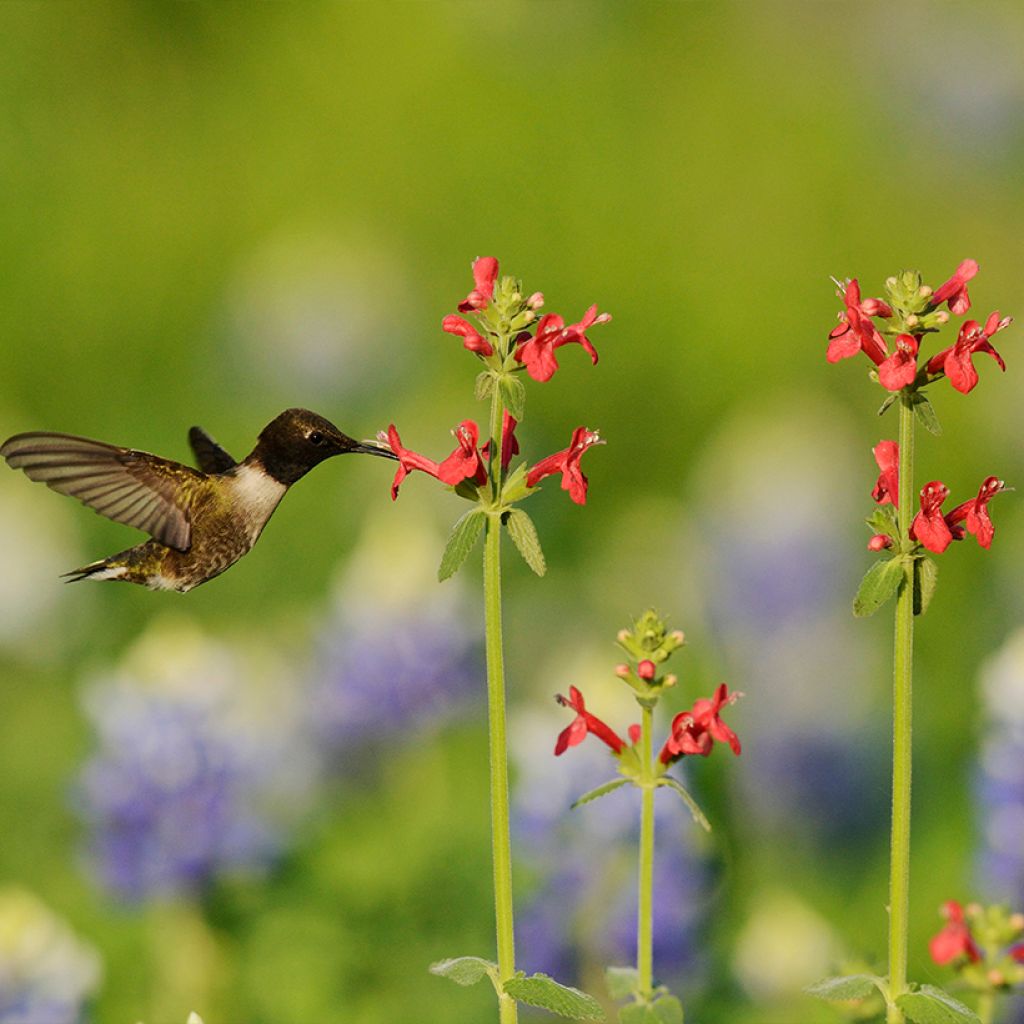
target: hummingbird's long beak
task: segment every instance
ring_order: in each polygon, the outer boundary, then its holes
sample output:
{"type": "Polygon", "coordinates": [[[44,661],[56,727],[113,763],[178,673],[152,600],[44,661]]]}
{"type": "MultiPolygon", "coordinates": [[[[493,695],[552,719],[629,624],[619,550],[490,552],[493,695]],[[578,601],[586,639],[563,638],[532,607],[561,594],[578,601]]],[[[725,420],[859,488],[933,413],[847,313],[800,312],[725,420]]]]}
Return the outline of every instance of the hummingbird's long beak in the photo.
{"type": "Polygon", "coordinates": [[[352,447],[347,450],[352,453],[358,453],[374,455],[395,460],[398,458],[391,449],[385,445],[381,443],[373,441],[363,441],[357,443],[352,447]]]}

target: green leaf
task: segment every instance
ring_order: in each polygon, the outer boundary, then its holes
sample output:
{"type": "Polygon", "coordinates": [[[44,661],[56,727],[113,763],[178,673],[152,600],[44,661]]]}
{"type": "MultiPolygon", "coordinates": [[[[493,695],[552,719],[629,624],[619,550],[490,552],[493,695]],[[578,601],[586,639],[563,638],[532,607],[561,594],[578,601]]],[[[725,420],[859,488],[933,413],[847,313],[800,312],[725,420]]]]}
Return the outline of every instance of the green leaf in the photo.
{"type": "Polygon", "coordinates": [[[537,576],[543,576],[546,571],[546,563],[535,527],[529,515],[521,509],[513,508],[506,514],[505,523],[510,536],[523,558],[537,576]]]}
{"type": "Polygon", "coordinates": [[[497,964],[482,958],[471,956],[464,956],[442,960],[430,965],[429,970],[432,974],[449,979],[462,986],[469,986],[475,984],[485,977],[497,970],[497,964]]]}
{"type": "Polygon", "coordinates": [[[918,991],[904,994],[896,999],[896,1005],[908,1020],[916,1024],[980,1024],[979,1019],[975,1012],[937,987],[923,984],[918,991]]]}
{"type": "Polygon", "coordinates": [[[914,615],[921,615],[925,613],[929,606],[937,585],[938,568],[936,562],[930,558],[923,556],[914,561],[914,615]]]}
{"type": "Polygon", "coordinates": [[[920,392],[915,392],[912,401],[913,410],[918,420],[925,429],[935,436],[941,436],[942,429],[934,410],[927,396],[920,392]]]}
{"type": "Polygon", "coordinates": [[[619,1024],[659,1024],[652,1008],[648,1004],[634,1002],[619,1009],[618,1018],[619,1024]]]}
{"type": "Polygon", "coordinates": [[[870,616],[895,595],[904,576],[903,561],[898,557],[877,561],[865,575],[854,598],[853,609],[854,615],[860,617],[870,616]]]}
{"type": "Polygon", "coordinates": [[[895,517],[895,511],[891,505],[878,507],[865,521],[869,528],[876,534],[885,534],[895,537],[898,533],[898,527],[895,517]]]}
{"type": "Polygon", "coordinates": [[[679,795],[687,806],[695,822],[707,832],[712,830],[711,825],[699,806],[688,791],[673,776],[665,775],[658,780],[658,786],[667,786],[679,795]]]}
{"type": "MultiPolygon", "coordinates": [[[[609,966],[604,973],[608,990],[612,999],[617,1000],[623,999],[633,994],[637,991],[639,983],[639,971],[633,967],[627,967],[609,966]]],[[[615,780],[621,785],[626,780],[615,780]]],[[[608,791],[606,786],[598,788],[608,791]]],[[[595,789],[592,793],[599,793],[595,789]]]]}
{"type": "MultiPolygon", "coordinates": [[[[610,781],[589,791],[580,797],[571,805],[571,810],[598,799],[603,796],[616,790],[622,786],[627,784],[628,780],[624,778],[619,778],[610,781]]],[[[610,968],[607,970],[626,970],[626,968],[610,968]]]]}
{"type": "Polygon", "coordinates": [[[561,985],[545,974],[540,973],[528,976],[518,976],[505,982],[504,991],[518,1001],[547,1010],[561,1016],[577,1020],[593,1020],[602,1021],[606,1019],[599,1003],[591,996],[577,989],[561,985]]]}
{"type": "Polygon", "coordinates": [[[682,1005],[677,997],[670,995],[664,995],[656,1000],[651,1007],[659,1024],[683,1024],[684,1017],[682,1005]]]}
{"type": "Polygon", "coordinates": [[[860,974],[825,978],[804,989],[807,994],[829,1001],[842,1001],[863,999],[883,990],[883,983],[881,979],[873,975],[860,974]]]}
{"type": "Polygon", "coordinates": [[[475,398],[479,401],[483,401],[487,399],[492,395],[494,387],[494,375],[489,371],[483,371],[477,377],[475,383],[474,392],[475,398]]]}
{"type": "Polygon", "coordinates": [[[884,401],[878,411],[877,415],[882,416],[896,401],[898,397],[898,393],[891,393],[884,401]]]}
{"type": "Polygon", "coordinates": [[[479,507],[466,512],[454,525],[448,539],[438,572],[438,579],[442,581],[452,576],[462,565],[477,542],[486,520],[486,513],[479,507]]]}
{"type": "Polygon", "coordinates": [[[518,421],[522,420],[525,407],[526,391],[522,381],[519,377],[507,373],[499,377],[499,395],[510,415],[518,421]]]}

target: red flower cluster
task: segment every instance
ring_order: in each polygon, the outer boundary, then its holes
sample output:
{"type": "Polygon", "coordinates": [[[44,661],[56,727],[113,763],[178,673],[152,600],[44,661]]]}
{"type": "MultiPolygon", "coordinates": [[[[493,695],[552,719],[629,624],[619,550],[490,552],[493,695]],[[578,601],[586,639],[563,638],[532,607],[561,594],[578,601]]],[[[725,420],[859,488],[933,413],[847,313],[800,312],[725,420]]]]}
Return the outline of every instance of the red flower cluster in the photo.
{"type": "MultiPolygon", "coordinates": [[[[452,454],[439,463],[404,447],[395,425],[390,425],[386,435],[379,438],[389,445],[400,462],[391,487],[392,499],[397,499],[399,488],[406,476],[413,470],[422,471],[451,486],[456,486],[467,480],[478,486],[486,483],[488,476],[489,442],[478,449],[479,428],[473,420],[464,420],[453,432],[457,444],[452,454]]],[[[588,482],[580,467],[581,457],[588,448],[602,442],[597,432],[580,426],[574,431],[569,447],[543,459],[526,472],[526,485],[532,489],[543,477],[562,472],[562,488],[568,490],[572,500],[578,504],[585,504],[588,482]]],[[[516,420],[506,411],[503,423],[501,448],[502,470],[506,470],[511,459],[520,450],[515,434],[516,420]]]]}
{"type": "Polygon", "coordinates": [[[962,907],[957,901],[950,900],[944,906],[942,911],[948,922],[940,932],[930,940],[929,949],[933,960],[941,966],[962,956],[972,963],[977,963],[982,959],[978,946],[973,938],[962,907]]]}
{"type": "MultiPolygon", "coordinates": [[[[940,481],[930,481],[920,492],[920,508],[911,525],[909,536],[933,552],[942,554],[953,540],[962,540],[968,532],[974,535],[982,547],[989,549],[994,535],[994,526],[989,516],[988,503],[993,497],[1006,489],[1004,482],[991,475],[982,484],[976,497],[960,504],[944,515],[940,509],[949,494],[949,489],[940,481]]],[[[881,473],[871,493],[877,504],[898,504],[898,476],[899,446],[895,441],[887,440],[880,443],[872,450],[881,473]]],[[[892,538],[884,534],[875,534],[869,543],[868,548],[875,551],[892,546],[892,538]]]]}
{"type": "MultiPolygon", "coordinates": [[[[735,702],[742,694],[729,692],[723,682],[711,699],[703,698],[697,700],[691,710],[677,714],[673,720],[670,735],[660,754],[660,762],[666,766],[686,755],[708,756],[716,740],[727,743],[737,756],[741,751],[741,744],[735,733],[721,720],[720,713],[724,707],[735,702]]],[[[606,724],[586,710],[582,695],[575,687],[570,687],[570,698],[558,695],[556,701],[577,711],[577,717],[558,736],[554,752],[557,757],[570,747],[581,743],[588,733],[597,736],[618,755],[626,749],[627,743],[606,724]]],[[[633,746],[639,741],[641,733],[639,725],[629,727],[630,742],[633,746]]]]}
{"type": "MultiPolygon", "coordinates": [[[[843,286],[842,296],[845,306],[838,325],[830,332],[826,358],[833,363],[863,352],[876,364],[879,382],[888,390],[895,392],[911,385],[917,380],[919,371],[917,361],[921,340],[926,330],[916,315],[907,317],[906,324],[921,327],[917,333],[899,333],[894,340],[894,350],[890,353],[883,337],[871,318],[890,319],[894,314],[892,307],[881,299],[861,299],[859,284],[854,278],[843,286]]],[[[956,342],[929,359],[925,366],[927,377],[932,380],[945,375],[955,389],[966,395],[980,380],[972,361],[973,354],[980,352],[991,355],[1004,371],[1005,363],[988,339],[1013,321],[1010,317],[1001,318],[998,311],[990,314],[983,327],[975,320],[966,321],[961,327],[956,342]]],[[[920,293],[928,314],[934,322],[942,322],[949,314],[935,311],[945,302],[953,314],[962,315],[971,307],[967,284],[978,272],[978,264],[972,260],[964,260],[950,279],[933,292],[923,287],[920,293]]]]}
{"type": "MultiPolygon", "coordinates": [[[[559,367],[554,350],[566,344],[579,344],[589,355],[593,364],[598,363],[598,355],[587,335],[589,328],[612,320],[609,313],[598,314],[596,304],[589,308],[580,321],[567,326],[563,318],[556,314],[546,314],[537,322],[535,334],[531,335],[528,330],[519,331],[514,337],[511,352],[532,378],[541,382],[550,380],[559,367]]],[[[480,257],[473,264],[474,289],[458,304],[458,312],[484,315],[493,301],[499,266],[495,257],[480,257]]],[[[442,328],[445,332],[462,337],[464,348],[483,357],[494,356],[495,348],[491,341],[464,317],[452,314],[443,319],[442,328]]],[[[525,300],[526,314],[521,322],[528,322],[544,302],[543,293],[535,292],[525,300]]],[[[489,330],[485,316],[482,321],[485,332],[489,330]]],[[[509,353],[501,353],[502,358],[509,353]]]]}

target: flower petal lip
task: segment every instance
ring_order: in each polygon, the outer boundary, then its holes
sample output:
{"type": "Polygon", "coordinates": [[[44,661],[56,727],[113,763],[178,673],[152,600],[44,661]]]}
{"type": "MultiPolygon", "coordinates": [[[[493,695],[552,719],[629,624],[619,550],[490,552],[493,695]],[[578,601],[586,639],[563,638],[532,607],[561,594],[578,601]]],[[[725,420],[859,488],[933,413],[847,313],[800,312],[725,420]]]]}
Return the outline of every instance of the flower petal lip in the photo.
{"type": "Polygon", "coordinates": [[[898,503],[898,479],[899,447],[897,442],[890,440],[883,440],[872,449],[877,464],[881,472],[872,492],[872,498],[878,504],[885,504],[890,503],[895,507],[898,503]]]}
{"type": "Polygon", "coordinates": [[[607,313],[597,314],[597,305],[593,304],[579,322],[566,326],[562,317],[556,314],[547,314],[538,321],[535,335],[521,344],[515,352],[515,358],[526,366],[528,374],[535,380],[542,382],[549,381],[559,367],[554,351],[565,344],[577,343],[589,354],[592,364],[598,363],[598,355],[586,333],[590,327],[611,321],[611,315],[607,313]]]}
{"type": "Polygon", "coordinates": [[[889,391],[899,391],[913,383],[917,375],[916,361],[919,345],[919,340],[909,334],[899,334],[895,340],[894,352],[878,366],[879,382],[889,391]]]}
{"type": "Polygon", "coordinates": [[[474,262],[472,266],[475,287],[464,300],[457,305],[459,312],[468,312],[485,308],[492,298],[499,267],[498,260],[493,257],[479,257],[474,262]]]}
{"type": "Polygon", "coordinates": [[[972,259],[966,259],[960,263],[953,275],[937,289],[933,293],[930,300],[934,307],[948,301],[948,305],[951,312],[957,315],[963,315],[970,307],[970,300],[966,284],[979,272],[979,267],[976,261],[972,259]]]}
{"type": "Polygon", "coordinates": [[[712,698],[699,698],[690,711],[679,713],[673,720],[670,735],[658,758],[667,765],[680,756],[692,755],[709,756],[715,741],[726,742],[737,756],[742,752],[739,737],[721,720],[720,713],[723,708],[741,698],[743,694],[738,692],[728,693],[727,684],[721,683],[712,698]]]}
{"type": "Polygon", "coordinates": [[[526,479],[527,487],[533,488],[541,478],[562,472],[562,489],[567,490],[572,501],[578,504],[585,504],[589,482],[580,467],[580,460],[584,452],[591,446],[604,443],[597,431],[581,426],[574,431],[568,448],[548,456],[540,461],[528,471],[526,479]]]}
{"type": "Polygon", "coordinates": [[[996,495],[1007,490],[1005,483],[995,476],[989,476],[983,482],[976,497],[957,506],[945,518],[947,525],[955,531],[958,523],[965,522],[967,531],[974,535],[983,548],[990,548],[995,530],[988,512],[988,503],[996,495]]]}
{"type": "Polygon", "coordinates": [[[972,357],[975,352],[983,352],[993,357],[1004,372],[1005,363],[1001,356],[989,342],[989,338],[1012,322],[1012,317],[1001,318],[996,310],[987,319],[983,328],[974,320],[967,320],[961,326],[955,343],[939,352],[928,361],[926,368],[929,374],[945,373],[954,388],[964,394],[969,393],[978,383],[978,374],[973,364],[972,357]]]}
{"type": "Polygon", "coordinates": [[[478,486],[487,480],[486,468],[477,447],[479,432],[478,425],[472,420],[464,420],[453,432],[457,445],[455,450],[438,466],[437,478],[443,482],[455,487],[464,480],[472,479],[478,486]]]}
{"type": "Polygon", "coordinates": [[[976,963],[981,960],[981,954],[974,940],[960,904],[956,901],[950,900],[943,906],[943,913],[947,920],[947,925],[929,941],[929,950],[933,960],[941,966],[961,956],[965,956],[969,962],[976,963]]]}
{"type": "Polygon", "coordinates": [[[493,355],[494,350],[490,343],[465,319],[453,313],[444,317],[442,324],[442,330],[448,333],[463,337],[463,345],[468,350],[485,357],[493,355]]]}
{"type": "Polygon", "coordinates": [[[910,529],[910,537],[918,541],[928,549],[936,553],[943,553],[954,538],[949,525],[941,512],[941,505],[949,495],[949,489],[940,481],[931,481],[925,485],[920,494],[921,511],[915,516],[910,529]]]}
{"type": "Polygon", "coordinates": [[[594,735],[607,745],[617,754],[621,753],[627,744],[605,723],[587,711],[582,694],[577,688],[571,686],[568,699],[560,694],[556,696],[556,701],[564,706],[570,707],[577,712],[577,716],[569,726],[560,733],[556,741],[554,752],[557,757],[571,746],[581,743],[588,733],[594,735]]]}

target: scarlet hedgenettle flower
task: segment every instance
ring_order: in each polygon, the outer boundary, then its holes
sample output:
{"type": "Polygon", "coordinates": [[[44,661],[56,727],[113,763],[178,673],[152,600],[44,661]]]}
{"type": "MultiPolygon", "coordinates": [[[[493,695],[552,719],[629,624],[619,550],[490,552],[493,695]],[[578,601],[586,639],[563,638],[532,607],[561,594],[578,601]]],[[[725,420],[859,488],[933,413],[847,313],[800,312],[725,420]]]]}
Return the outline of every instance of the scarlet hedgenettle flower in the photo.
{"type": "Polygon", "coordinates": [[[898,479],[899,447],[897,442],[889,440],[883,440],[872,449],[877,464],[881,472],[872,492],[872,497],[876,503],[882,505],[890,503],[895,507],[898,503],[898,479]]]}
{"type": "Polygon", "coordinates": [[[482,309],[486,307],[492,298],[499,267],[498,260],[493,257],[479,257],[472,265],[475,287],[464,300],[459,303],[457,308],[461,312],[468,312],[482,309]]]}
{"type": "Polygon", "coordinates": [[[445,317],[442,322],[442,328],[445,332],[463,337],[465,349],[483,356],[489,356],[493,355],[494,350],[490,343],[465,319],[454,314],[445,317]]]}
{"type": "Polygon", "coordinates": [[[715,740],[728,743],[736,756],[742,752],[739,738],[720,718],[722,708],[735,702],[743,695],[736,692],[729,695],[726,684],[722,683],[717,689],[713,698],[699,698],[691,710],[676,715],[672,722],[671,733],[659,756],[662,763],[669,764],[680,756],[697,754],[705,757],[710,754],[715,740]]]}
{"type": "Polygon", "coordinates": [[[994,534],[994,528],[988,512],[988,502],[997,494],[1005,490],[1005,483],[994,476],[989,476],[981,485],[977,497],[961,504],[952,510],[944,519],[951,530],[955,539],[962,539],[964,529],[956,524],[966,521],[966,529],[977,538],[979,544],[986,549],[990,547],[994,534]]]}
{"type": "Polygon", "coordinates": [[[1020,944],[1011,948],[1009,952],[1011,958],[1017,962],[1024,963],[1024,944],[1020,944]]]}
{"type": "Polygon", "coordinates": [[[515,358],[526,366],[528,374],[535,380],[542,382],[549,381],[559,367],[553,351],[567,343],[578,343],[589,354],[593,365],[598,362],[598,355],[585,332],[592,326],[610,321],[612,316],[607,313],[597,314],[596,303],[588,309],[581,321],[566,327],[563,318],[556,314],[547,314],[538,321],[535,335],[522,343],[516,351],[515,358]]]}
{"type": "Polygon", "coordinates": [[[973,353],[983,352],[992,356],[1005,373],[1005,361],[989,342],[989,338],[1012,322],[1012,317],[1001,318],[996,310],[988,318],[983,328],[974,320],[965,321],[961,326],[956,342],[931,358],[926,367],[929,374],[945,373],[954,388],[964,394],[968,393],[977,385],[979,377],[972,360],[973,353]]]}
{"type": "Polygon", "coordinates": [[[981,954],[971,934],[969,926],[966,922],[963,909],[959,903],[951,900],[944,905],[942,912],[947,919],[945,927],[930,940],[929,949],[933,960],[941,966],[964,955],[972,964],[981,961],[981,954]]]}
{"type": "Polygon", "coordinates": [[[464,480],[470,479],[479,486],[487,481],[487,471],[477,447],[479,431],[477,424],[471,420],[465,420],[453,432],[457,442],[456,450],[440,464],[404,447],[394,424],[388,426],[387,441],[400,462],[392,484],[391,492],[393,500],[397,499],[399,487],[407,475],[414,470],[423,471],[449,485],[456,486],[464,480]]]}
{"type": "Polygon", "coordinates": [[[920,494],[921,511],[915,516],[910,529],[911,538],[917,540],[930,550],[936,553],[944,552],[953,539],[953,534],[941,511],[941,506],[949,494],[949,489],[940,481],[933,481],[926,484],[920,494]]]}
{"type": "Polygon", "coordinates": [[[840,322],[829,334],[829,342],[826,359],[831,363],[853,356],[863,350],[876,365],[882,364],[888,355],[884,341],[871,319],[872,315],[892,317],[892,310],[886,303],[876,299],[861,301],[858,281],[853,279],[846,283],[843,296],[846,306],[846,311],[840,322]]]}
{"type": "Polygon", "coordinates": [[[957,315],[963,315],[970,307],[970,301],[966,283],[978,273],[979,267],[976,261],[968,259],[961,262],[953,276],[937,289],[931,297],[931,302],[935,307],[947,301],[950,311],[957,315]]]}
{"type": "Polygon", "coordinates": [[[557,694],[556,699],[559,704],[573,708],[577,713],[576,718],[558,736],[554,751],[555,756],[561,755],[565,750],[582,742],[588,733],[597,736],[617,754],[621,753],[627,745],[610,727],[587,711],[584,702],[583,696],[577,688],[571,686],[569,690],[569,698],[557,694]]]}
{"type": "Polygon", "coordinates": [[[584,452],[593,445],[603,443],[597,431],[592,431],[582,426],[575,429],[568,448],[544,458],[528,471],[526,479],[527,487],[533,488],[541,478],[562,472],[562,489],[567,490],[572,501],[581,505],[586,503],[588,481],[580,467],[580,460],[584,452]]]}
{"type": "MultiPolygon", "coordinates": [[[[511,460],[520,451],[519,444],[514,432],[518,422],[506,409],[503,416],[502,437],[502,448],[501,469],[504,474],[511,460]]],[[[481,454],[485,461],[490,459],[490,441],[488,440],[481,449],[481,454]]]]}
{"type": "Polygon", "coordinates": [[[881,363],[878,368],[879,381],[888,391],[898,391],[914,382],[917,372],[916,360],[919,346],[919,340],[910,334],[903,333],[896,336],[893,354],[881,363]]]}

